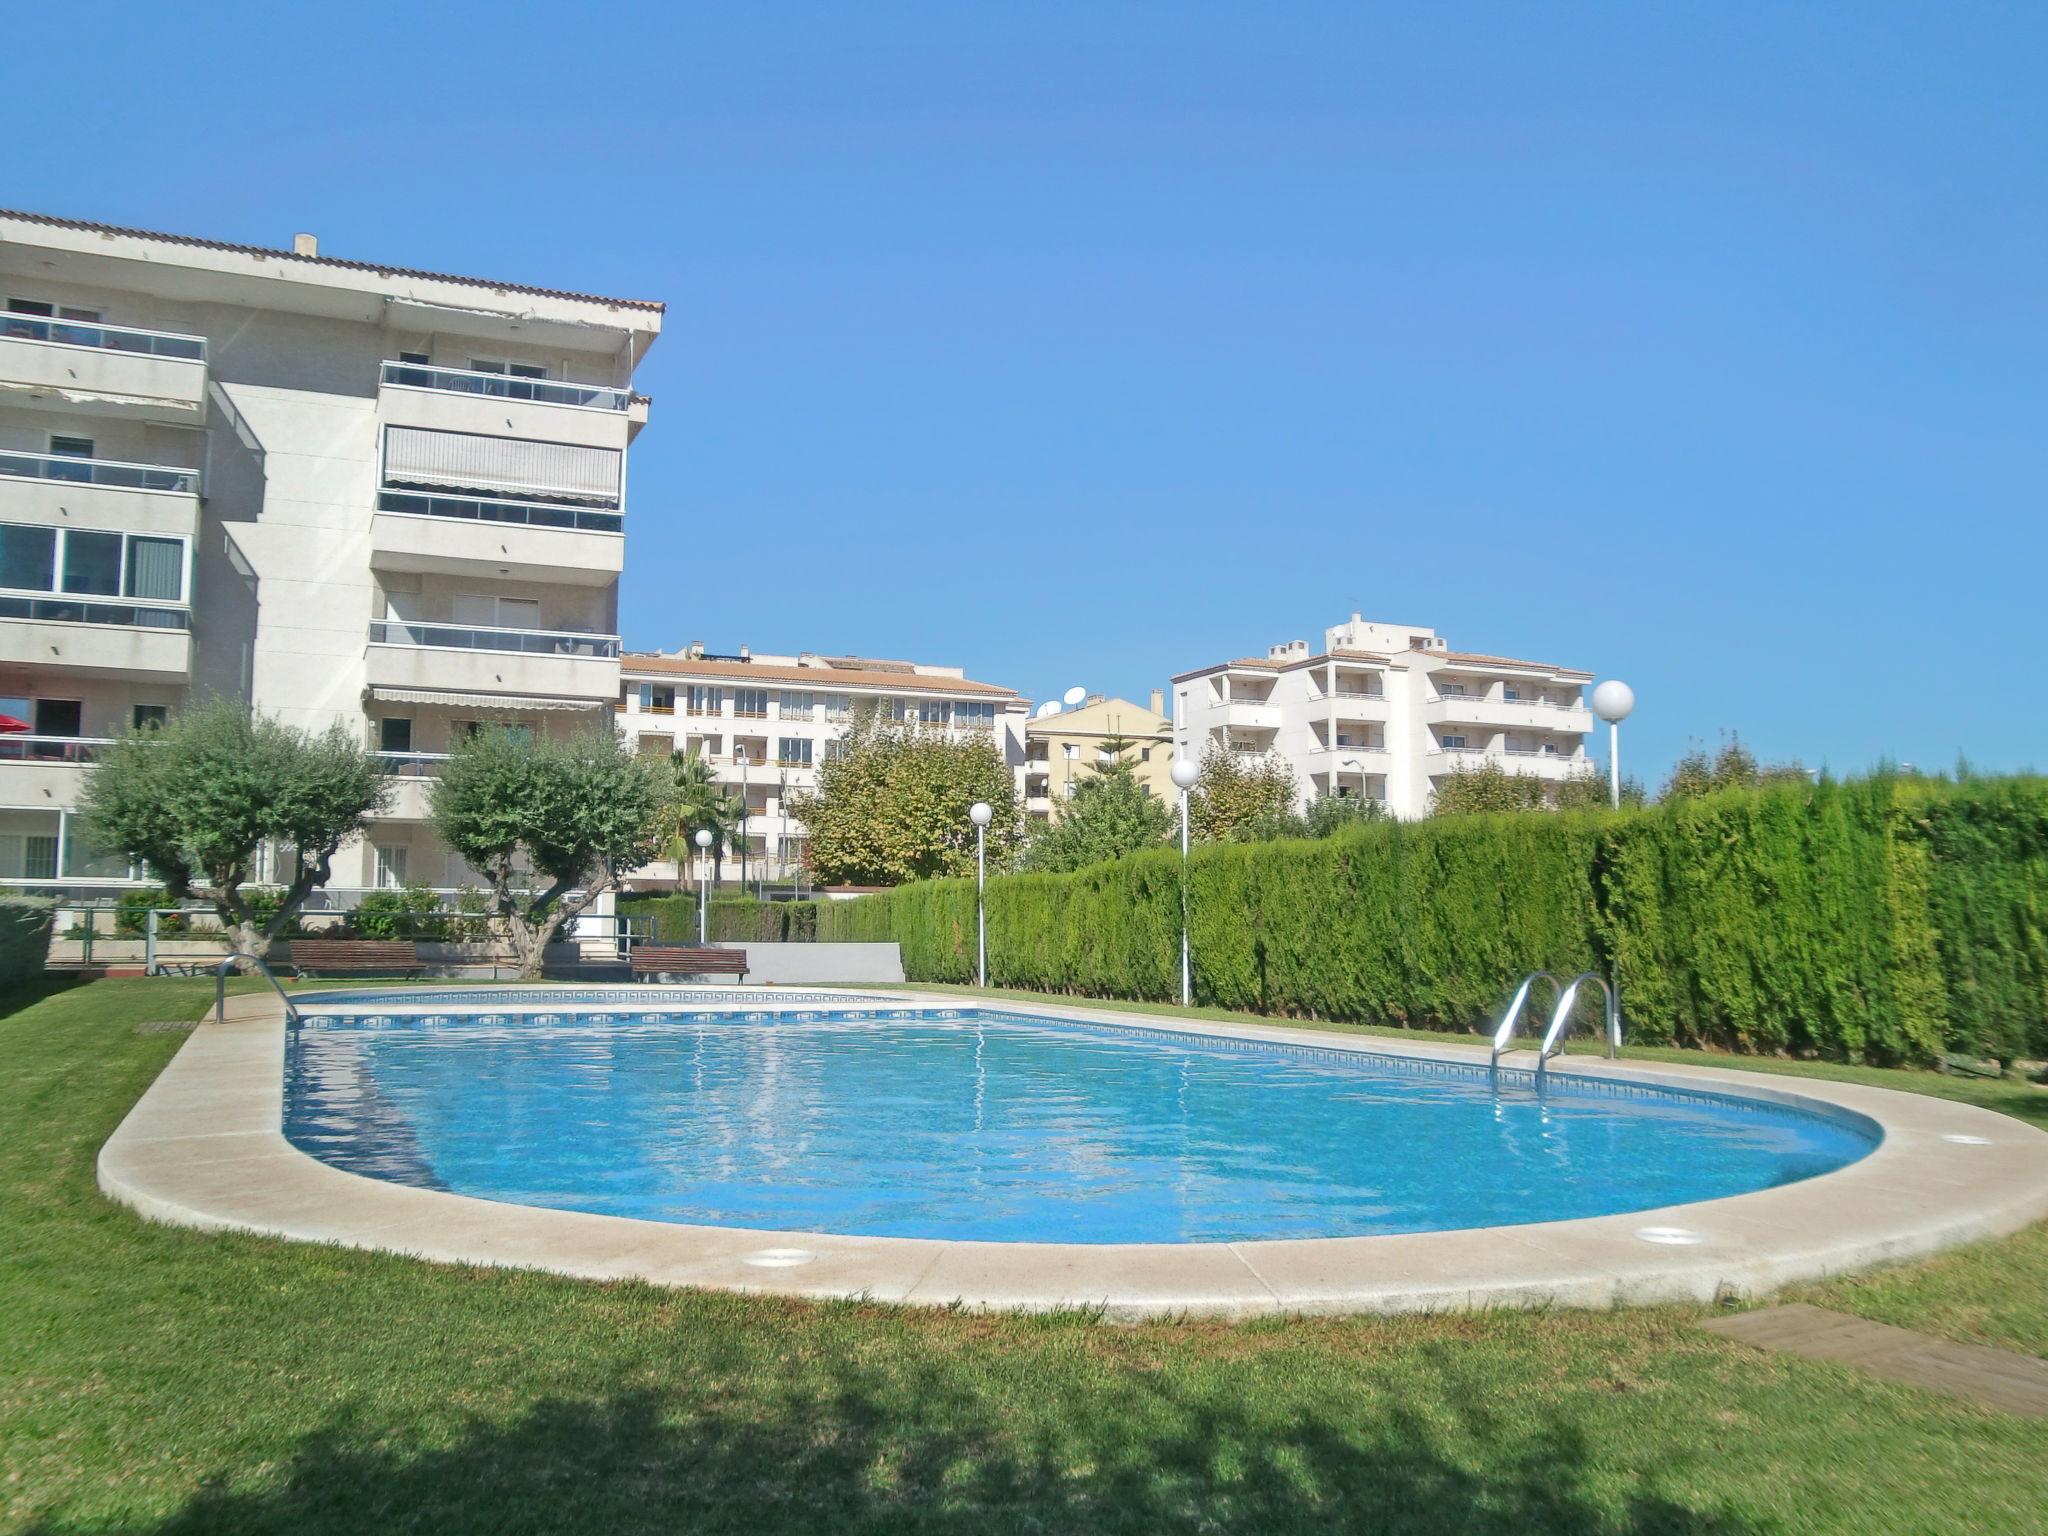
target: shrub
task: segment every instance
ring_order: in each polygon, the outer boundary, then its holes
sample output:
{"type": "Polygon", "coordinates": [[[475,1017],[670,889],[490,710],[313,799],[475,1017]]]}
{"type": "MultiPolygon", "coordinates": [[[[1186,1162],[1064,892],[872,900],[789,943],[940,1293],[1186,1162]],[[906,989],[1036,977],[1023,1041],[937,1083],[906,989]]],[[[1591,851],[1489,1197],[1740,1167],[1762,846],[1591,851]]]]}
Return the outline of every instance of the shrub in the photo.
{"type": "Polygon", "coordinates": [[[486,897],[473,887],[461,891],[455,912],[446,911],[439,893],[425,886],[409,884],[401,888],[367,892],[350,915],[349,926],[353,933],[368,939],[409,939],[419,942],[478,942],[487,936],[486,897]]]}
{"type": "MultiPolygon", "coordinates": [[[[2032,778],[1953,784],[1881,776],[1846,784],[1793,780],[1682,797],[1652,809],[1480,815],[1351,827],[1323,840],[1203,845],[1188,860],[1188,896],[1197,999],[1268,1014],[1455,1029],[1488,1025],[1524,971],[1598,969],[1617,979],[1631,1038],[1887,1062],[1928,1059],[1944,1046],[2004,1057],[2048,1053],[2048,781],[2032,778]]],[[[992,982],[1083,995],[1170,1000],[1178,995],[1180,859],[1160,850],[1066,874],[993,876],[987,891],[992,982]]],[[[896,939],[911,980],[969,981],[976,947],[972,880],[920,882],[816,911],[820,939],[896,939]]]]}
{"type": "MultiPolygon", "coordinates": [[[[117,899],[114,911],[115,933],[122,936],[137,937],[147,934],[148,911],[177,905],[160,885],[123,892],[117,899]]],[[[174,936],[188,932],[189,921],[183,916],[166,912],[158,919],[159,936],[174,936]]]]}

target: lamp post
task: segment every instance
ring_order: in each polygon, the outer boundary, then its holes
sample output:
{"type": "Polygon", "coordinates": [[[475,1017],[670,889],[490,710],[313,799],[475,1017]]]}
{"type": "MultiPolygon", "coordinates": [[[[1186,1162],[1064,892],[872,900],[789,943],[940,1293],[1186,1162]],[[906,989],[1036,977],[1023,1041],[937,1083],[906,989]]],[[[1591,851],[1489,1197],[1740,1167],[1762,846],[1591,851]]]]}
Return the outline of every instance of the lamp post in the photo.
{"type": "Polygon", "coordinates": [[[1170,771],[1172,780],[1179,790],[1182,930],[1181,941],[1181,1000],[1184,1008],[1191,1006],[1191,957],[1189,931],[1187,864],[1189,849],[1189,792],[1198,779],[1201,770],[1184,756],[1175,760],[1170,771]]]}
{"type": "Polygon", "coordinates": [[[977,888],[978,986],[985,989],[987,985],[985,887],[986,883],[985,838],[986,829],[992,819],[992,808],[987,802],[977,801],[971,806],[969,814],[976,830],[977,846],[977,888]]]}
{"type": "MultiPolygon", "coordinates": [[[[700,895],[700,947],[708,947],[708,887],[706,871],[700,865],[698,876],[700,895]]],[[[700,828],[692,837],[701,858],[708,851],[713,839],[712,833],[707,829],[700,828]]]]}
{"type": "Polygon", "coordinates": [[[1593,711],[1610,725],[1610,781],[1611,803],[1616,810],[1620,805],[1620,784],[1618,750],[1618,724],[1631,713],[1635,704],[1635,696],[1630,685],[1616,679],[1609,679],[1599,683],[1592,691],[1591,702],[1593,711]]]}

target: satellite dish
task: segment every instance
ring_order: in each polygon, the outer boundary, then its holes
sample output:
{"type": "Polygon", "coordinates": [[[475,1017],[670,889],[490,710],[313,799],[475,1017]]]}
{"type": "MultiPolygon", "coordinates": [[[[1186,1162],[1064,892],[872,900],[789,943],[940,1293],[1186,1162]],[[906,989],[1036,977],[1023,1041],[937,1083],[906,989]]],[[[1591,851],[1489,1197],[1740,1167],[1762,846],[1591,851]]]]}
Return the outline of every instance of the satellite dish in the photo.
{"type": "Polygon", "coordinates": [[[1063,696],[1063,701],[1066,707],[1073,707],[1081,705],[1085,700],[1087,696],[1085,688],[1078,685],[1068,689],[1063,696]]]}
{"type": "Polygon", "coordinates": [[[1060,701],[1055,700],[1044,703],[1039,712],[1041,718],[1050,717],[1061,713],[1063,707],[1060,701]]]}

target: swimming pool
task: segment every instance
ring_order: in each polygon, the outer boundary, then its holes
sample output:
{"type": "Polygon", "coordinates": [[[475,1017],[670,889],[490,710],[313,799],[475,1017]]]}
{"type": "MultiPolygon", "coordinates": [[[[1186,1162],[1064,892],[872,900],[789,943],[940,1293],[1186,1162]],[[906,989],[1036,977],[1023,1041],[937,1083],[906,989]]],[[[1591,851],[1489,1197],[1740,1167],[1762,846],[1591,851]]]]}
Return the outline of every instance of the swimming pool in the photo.
{"type": "Polygon", "coordinates": [[[892,1006],[888,1000],[778,992],[769,1008],[741,988],[594,993],[479,991],[331,995],[288,1033],[283,1131],[303,1151],[348,1172],[507,1203],[679,1223],[863,1236],[1080,1244],[1195,1243],[1364,1236],[1536,1223],[1681,1205],[1793,1183],[1852,1164],[1878,1145],[1876,1128],[1855,1114],[1654,1085],[1553,1074],[1540,1093],[1530,1074],[1451,1061],[1069,1020],[987,1009],[892,1006]]]}

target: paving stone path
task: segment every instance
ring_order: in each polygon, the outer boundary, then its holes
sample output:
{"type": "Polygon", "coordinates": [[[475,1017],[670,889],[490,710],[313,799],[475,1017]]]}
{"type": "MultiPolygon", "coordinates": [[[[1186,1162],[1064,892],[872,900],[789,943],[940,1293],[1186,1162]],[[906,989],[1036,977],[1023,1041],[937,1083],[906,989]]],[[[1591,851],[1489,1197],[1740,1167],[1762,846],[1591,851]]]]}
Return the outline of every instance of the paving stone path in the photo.
{"type": "Polygon", "coordinates": [[[1983,1346],[1962,1344],[1804,1304],[1791,1304],[1711,1319],[1703,1324],[1708,1331],[1755,1347],[1856,1366],[1882,1378],[1957,1397],[2011,1414],[2048,1418],[2048,1360],[1983,1346]]]}

